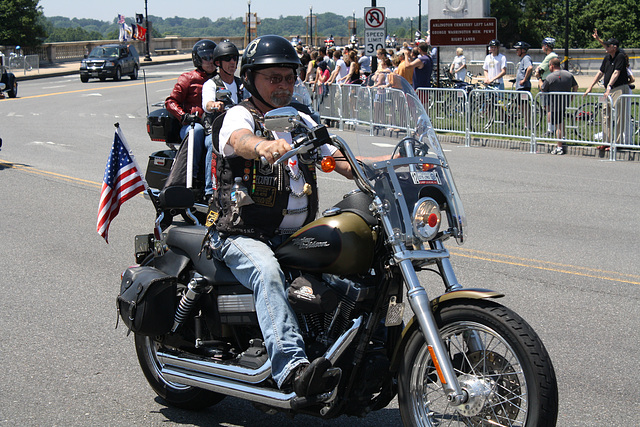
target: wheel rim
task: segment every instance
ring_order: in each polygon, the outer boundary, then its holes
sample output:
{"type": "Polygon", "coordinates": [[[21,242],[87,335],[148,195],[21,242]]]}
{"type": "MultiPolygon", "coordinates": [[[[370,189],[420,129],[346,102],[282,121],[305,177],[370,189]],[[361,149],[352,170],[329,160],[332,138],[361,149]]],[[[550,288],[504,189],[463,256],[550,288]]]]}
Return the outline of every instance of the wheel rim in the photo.
{"type": "Polygon", "coordinates": [[[146,357],[149,362],[150,366],[154,371],[159,381],[163,382],[172,388],[178,390],[187,390],[192,388],[186,385],[169,381],[163,376],[162,371],[162,363],[158,360],[157,355],[157,351],[160,346],[160,344],[151,337],[144,337],[144,348],[146,353],[146,357]]]}
{"type": "Polygon", "coordinates": [[[451,425],[478,426],[503,425],[514,426],[522,426],[526,425],[528,399],[526,380],[519,361],[513,349],[498,333],[484,325],[472,322],[458,322],[446,326],[441,332],[444,343],[453,361],[455,371],[461,386],[470,396],[465,404],[458,406],[451,405],[444,394],[426,345],[422,346],[415,360],[415,366],[411,373],[410,388],[410,399],[414,419],[422,425],[429,426],[451,425]],[[471,342],[481,342],[481,350],[473,350],[468,347],[471,342]],[[467,338],[474,335],[473,341],[467,338]]]}

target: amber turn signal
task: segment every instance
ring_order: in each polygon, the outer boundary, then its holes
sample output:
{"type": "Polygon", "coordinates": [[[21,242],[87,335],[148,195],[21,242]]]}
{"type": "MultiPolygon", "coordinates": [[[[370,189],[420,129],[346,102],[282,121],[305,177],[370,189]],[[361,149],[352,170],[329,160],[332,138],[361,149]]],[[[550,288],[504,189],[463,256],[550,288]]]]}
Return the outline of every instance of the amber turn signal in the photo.
{"type": "Polygon", "coordinates": [[[335,159],[331,156],[325,156],[321,161],[321,170],[324,172],[331,172],[335,170],[336,164],[336,163],[335,159]]]}

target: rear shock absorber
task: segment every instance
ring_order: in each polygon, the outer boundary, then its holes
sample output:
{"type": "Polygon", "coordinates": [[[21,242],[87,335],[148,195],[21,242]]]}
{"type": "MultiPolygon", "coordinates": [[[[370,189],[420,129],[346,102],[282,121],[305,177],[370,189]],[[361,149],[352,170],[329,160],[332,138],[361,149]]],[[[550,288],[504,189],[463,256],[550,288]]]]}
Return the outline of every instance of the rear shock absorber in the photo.
{"type": "Polygon", "coordinates": [[[183,295],[176,311],[174,322],[171,332],[175,332],[185,321],[198,300],[203,293],[208,293],[212,288],[203,277],[197,277],[190,280],[187,291],[183,295]]]}

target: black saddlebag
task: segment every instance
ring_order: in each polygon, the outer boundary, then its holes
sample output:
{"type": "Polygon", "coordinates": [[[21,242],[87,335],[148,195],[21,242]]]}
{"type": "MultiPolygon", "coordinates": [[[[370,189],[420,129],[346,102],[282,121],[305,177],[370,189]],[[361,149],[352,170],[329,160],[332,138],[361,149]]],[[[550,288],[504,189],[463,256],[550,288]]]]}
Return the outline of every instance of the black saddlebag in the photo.
{"type": "Polygon", "coordinates": [[[138,334],[152,336],[166,334],[172,329],[175,316],[177,282],[175,277],[168,275],[153,267],[141,266],[143,267],[132,267],[126,270],[122,278],[120,294],[117,298],[117,308],[121,318],[130,330],[138,334]]]}

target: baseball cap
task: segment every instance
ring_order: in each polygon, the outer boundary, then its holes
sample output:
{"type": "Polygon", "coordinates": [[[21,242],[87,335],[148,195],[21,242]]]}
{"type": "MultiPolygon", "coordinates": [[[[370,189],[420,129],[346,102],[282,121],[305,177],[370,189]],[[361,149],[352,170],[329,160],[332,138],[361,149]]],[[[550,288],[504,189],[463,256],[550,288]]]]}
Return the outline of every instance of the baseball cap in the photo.
{"type": "Polygon", "coordinates": [[[611,45],[619,46],[619,41],[617,39],[613,38],[610,38],[603,43],[608,46],[611,45]]]}

